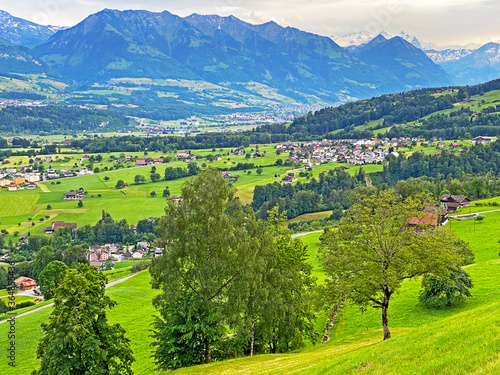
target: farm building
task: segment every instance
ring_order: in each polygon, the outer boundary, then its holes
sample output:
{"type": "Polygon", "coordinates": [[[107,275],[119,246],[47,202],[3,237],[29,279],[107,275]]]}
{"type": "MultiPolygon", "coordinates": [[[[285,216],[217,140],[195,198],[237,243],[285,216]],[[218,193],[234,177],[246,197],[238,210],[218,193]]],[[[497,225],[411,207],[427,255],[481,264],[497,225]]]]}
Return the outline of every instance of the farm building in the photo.
{"type": "Polygon", "coordinates": [[[46,228],[45,231],[45,233],[49,234],[53,233],[56,229],[61,228],[68,227],[72,227],[75,229],[77,229],[77,223],[66,223],[62,221],[55,221],[53,222],[52,222],[51,226],[46,228]]]}
{"type": "Polygon", "coordinates": [[[36,281],[30,278],[26,277],[20,277],[15,280],[14,281],[14,282],[16,286],[19,290],[30,290],[36,288],[36,281]]]}

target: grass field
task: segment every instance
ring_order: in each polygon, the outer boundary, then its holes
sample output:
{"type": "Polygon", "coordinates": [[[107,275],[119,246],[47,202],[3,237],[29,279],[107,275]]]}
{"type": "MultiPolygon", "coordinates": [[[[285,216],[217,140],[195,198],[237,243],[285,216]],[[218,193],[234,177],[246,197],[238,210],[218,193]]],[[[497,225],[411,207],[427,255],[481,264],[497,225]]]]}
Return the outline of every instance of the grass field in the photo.
{"type": "MultiPolygon", "coordinates": [[[[485,220],[474,229],[471,222],[452,222],[452,228],[460,237],[469,242],[476,255],[476,263],[465,268],[473,280],[472,298],[451,308],[431,309],[417,303],[421,280],[405,281],[399,294],[394,295],[389,311],[389,324],[394,338],[383,343],[379,310],[371,309],[362,314],[357,307],[346,305],[342,310],[331,333],[332,341],[326,344],[309,345],[303,349],[289,354],[262,355],[183,369],[173,372],[180,374],[256,374],[270,373],[339,374],[490,374],[500,372],[500,327],[498,321],[500,310],[500,289],[497,285],[497,276],[500,272],[500,266],[498,238],[494,234],[500,231],[500,212],[485,214],[485,220]]],[[[127,331],[137,361],[134,365],[134,373],[139,374],[155,374],[148,332],[154,310],[150,302],[156,292],[150,288],[148,272],[143,272],[127,281],[108,289],[107,293],[119,303],[109,313],[110,321],[121,323],[127,331]]],[[[35,349],[41,333],[39,324],[47,319],[51,309],[48,308],[17,320],[18,327],[19,365],[12,374],[26,374],[36,367],[35,349]]],[[[313,274],[320,284],[326,280],[318,256],[320,232],[300,238],[308,247],[309,261],[313,266],[313,274]]],[[[326,321],[326,313],[322,312],[317,315],[316,328],[321,331],[326,321]]],[[[6,325],[0,325],[0,346],[5,344],[6,325]]],[[[131,266],[130,262],[117,263],[117,270],[126,270],[131,266]]],[[[9,370],[3,361],[0,365],[0,373],[9,370]]]]}

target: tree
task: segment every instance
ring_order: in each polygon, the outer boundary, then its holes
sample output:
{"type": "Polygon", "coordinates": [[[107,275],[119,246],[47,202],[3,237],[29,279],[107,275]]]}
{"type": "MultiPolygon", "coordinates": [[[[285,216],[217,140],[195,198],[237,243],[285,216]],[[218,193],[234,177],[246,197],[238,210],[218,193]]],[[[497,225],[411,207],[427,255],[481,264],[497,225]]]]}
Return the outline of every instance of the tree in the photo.
{"type": "Polygon", "coordinates": [[[163,191],[162,195],[164,198],[168,198],[170,195],[169,187],[167,186],[163,191]]]}
{"type": "Polygon", "coordinates": [[[145,182],[146,180],[144,176],[142,175],[136,175],[134,178],[135,185],[136,184],[140,184],[141,182],[145,182]]]}
{"type": "Polygon", "coordinates": [[[276,166],[282,166],[283,164],[283,160],[281,159],[277,159],[275,163],[276,166]]]}
{"type": "Polygon", "coordinates": [[[259,169],[258,167],[256,171],[257,175],[261,176],[260,175],[262,174],[263,170],[263,168],[259,167],[259,169]]]}
{"type": "Polygon", "coordinates": [[[468,273],[461,268],[457,268],[456,270],[451,270],[450,273],[449,279],[439,278],[429,274],[424,276],[422,282],[423,291],[421,290],[419,298],[420,302],[433,307],[452,306],[453,304],[463,300],[468,297],[472,297],[469,288],[473,288],[473,284],[468,273]]]}
{"type": "Polygon", "coordinates": [[[125,186],[125,184],[123,180],[118,180],[115,186],[116,189],[123,189],[125,186]]]}
{"type": "Polygon", "coordinates": [[[124,330],[119,324],[112,325],[107,322],[106,310],[113,307],[116,303],[105,294],[106,275],[98,272],[96,267],[80,264],[76,270],[67,270],[64,278],[59,286],[55,291],[54,300],[54,307],[47,323],[41,323],[44,334],[39,343],[36,356],[41,360],[40,368],[36,373],[40,375],[85,374],[109,375],[114,374],[132,374],[131,365],[134,360],[130,346],[124,330]]]}
{"type": "Polygon", "coordinates": [[[0,289],[4,289],[7,288],[9,281],[7,270],[3,267],[1,267],[0,270],[0,289]]]}
{"type": "Polygon", "coordinates": [[[38,283],[43,294],[45,300],[51,299],[53,296],[54,290],[59,286],[68,267],[62,262],[56,260],[49,263],[40,274],[39,278],[38,283]]]}
{"type": "Polygon", "coordinates": [[[108,259],[104,263],[103,262],[99,268],[99,271],[105,271],[114,270],[115,264],[113,261],[108,259]]]}
{"type": "MultiPolygon", "coordinates": [[[[50,246],[43,246],[37,253],[33,262],[33,265],[31,270],[32,278],[37,280],[40,274],[45,268],[48,264],[54,260],[56,261],[54,248],[50,246]]],[[[26,276],[25,274],[20,276],[26,276]]]]}
{"type": "Polygon", "coordinates": [[[193,162],[188,163],[187,169],[188,171],[188,175],[192,176],[193,175],[197,175],[201,170],[197,163],[193,161],[193,162]]]}
{"type": "Polygon", "coordinates": [[[87,252],[86,249],[79,245],[75,245],[63,251],[62,261],[70,268],[76,268],[78,264],[82,263],[83,264],[89,264],[86,256],[87,252]]]}
{"type": "Polygon", "coordinates": [[[80,208],[84,206],[83,201],[81,200],[79,200],[77,206],[80,208]]]}
{"type": "Polygon", "coordinates": [[[152,301],[162,316],[155,319],[154,330],[155,361],[160,369],[170,369],[200,363],[208,363],[219,353],[223,341],[227,336],[227,325],[239,319],[243,295],[248,288],[248,272],[255,263],[256,254],[272,244],[272,237],[266,235],[264,223],[255,221],[252,209],[243,209],[239,200],[235,199],[235,189],[229,186],[216,170],[209,168],[184,184],[182,188],[183,201],[179,204],[170,200],[156,230],[162,237],[161,244],[170,250],[162,256],[154,259],[150,269],[153,287],[162,289],[161,293],[152,301]]]}
{"type": "Polygon", "coordinates": [[[154,173],[150,175],[150,177],[152,182],[156,182],[160,181],[161,177],[162,176],[158,173],[154,173]]]}
{"type": "Polygon", "coordinates": [[[2,299],[4,298],[0,299],[0,314],[3,314],[9,311],[9,309],[3,300],[5,299],[2,299]]]}
{"type": "Polygon", "coordinates": [[[415,198],[409,197],[404,200],[393,191],[385,190],[373,195],[358,197],[358,202],[351,206],[348,216],[343,218],[340,227],[325,231],[321,238],[323,260],[329,279],[329,287],[341,290],[348,300],[364,309],[368,306],[381,308],[384,339],[391,338],[387,315],[391,296],[399,290],[403,281],[428,273],[440,276],[447,276],[450,270],[460,262],[460,257],[448,237],[442,236],[439,229],[431,230],[430,224],[419,224],[416,228],[409,225],[411,219],[424,223],[428,221],[423,219],[429,215],[422,211],[428,202],[424,197],[415,198]]]}
{"type": "Polygon", "coordinates": [[[104,178],[103,179],[107,182],[110,178],[108,176],[104,176],[104,178]]]}
{"type": "MultiPolygon", "coordinates": [[[[260,264],[265,262],[267,269],[263,274],[263,287],[264,297],[258,301],[258,313],[256,321],[257,342],[268,348],[271,353],[284,352],[303,346],[303,340],[306,336],[314,343],[316,335],[313,323],[314,315],[312,311],[312,292],[315,286],[315,280],[311,275],[312,267],[308,262],[307,246],[298,238],[291,238],[290,231],[281,229],[282,224],[286,219],[286,212],[278,213],[278,206],[268,212],[271,232],[275,234],[274,245],[271,252],[265,253],[258,259],[260,264]]],[[[252,279],[250,289],[257,283],[252,279]]],[[[251,341],[251,354],[253,351],[253,346],[251,341]]],[[[252,297],[248,301],[253,302],[252,297]]]]}
{"type": "Polygon", "coordinates": [[[51,210],[52,208],[50,204],[48,204],[46,208],[47,210],[51,210]]]}
{"type": "Polygon", "coordinates": [[[150,194],[152,198],[153,196],[153,198],[157,195],[156,191],[151,191],[150,194]]]}

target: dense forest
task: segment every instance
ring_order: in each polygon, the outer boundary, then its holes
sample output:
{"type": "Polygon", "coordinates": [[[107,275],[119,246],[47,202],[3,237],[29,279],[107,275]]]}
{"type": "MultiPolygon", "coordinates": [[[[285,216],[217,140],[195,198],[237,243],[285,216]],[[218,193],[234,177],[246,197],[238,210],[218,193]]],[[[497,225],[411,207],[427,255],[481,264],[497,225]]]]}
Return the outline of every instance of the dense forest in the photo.
{"type": "Polygon", "coordinates": [[[0,110],[0,132],[8,134],[36,134],[40,135],[51,134],[60,134],[65,132],[86,131],[113,131],[123,129],[129,125],[130,119],[114,113],[110,111],[87,109],[76,107],[67,107],[52,105],[47,106],[33,107],[7,107],[0,110]]]}

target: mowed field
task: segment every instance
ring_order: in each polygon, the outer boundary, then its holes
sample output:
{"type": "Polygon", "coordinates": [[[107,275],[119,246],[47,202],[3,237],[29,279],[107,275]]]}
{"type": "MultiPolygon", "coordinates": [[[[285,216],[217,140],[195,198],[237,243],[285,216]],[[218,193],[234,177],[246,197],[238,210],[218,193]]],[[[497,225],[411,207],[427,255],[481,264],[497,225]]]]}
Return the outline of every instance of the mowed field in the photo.
{"type": "MultiPolygon", "coordinates": [[[[500,272],[499,248],[497,234],[500,229],[500,213],[485,213],[486,219],[474,228],[472,222],[452,222],[452,229],[463,239],[469,242],[476,255],[476,263],[465,268],[472,278],[474,285],[472,291],[473,297],[450,308],[430,309],[418,303],[420,279],[404,282],[400,293],[393,296],[389,310],[389,323],[393,338],[384,342],[382,338],[380,310],[370,309],[362,314],[356,306],[345,305],[335,323],[329,344],[310,344],[294,353],[255,356],[177,370],[172,374],[361,374],[494,374],[500,371],[500,294],[497,276],[500,272]]],[[[150,322],[155,311],[150,302],[157,291],[151,289],[147,270],[129,280],[108,289],[107,293],[119,304],[108,313],[110,322],[123,324],[130,339],[136,360],[134,374],[156,374],[151,354],[150,322]]],[[[18,368],[8,368],[5,361],[0,363],[0,373],[17,374],[28,374],[39,365],[34,352],[41,334],[40,323],[47,320],[51,307],[17,319],[18,368]]],[[[309,261],[313,266],[313,274],[321,285],[326,279],[318,256],[320,232],[299,238],[308,246],[309,261]]],[[[317,312],[316,328],[321,332],[326,321],[327,312],[317,312]]],[[[7,324],[0,324],[0,346],[5,347],[7,324]]]]}

